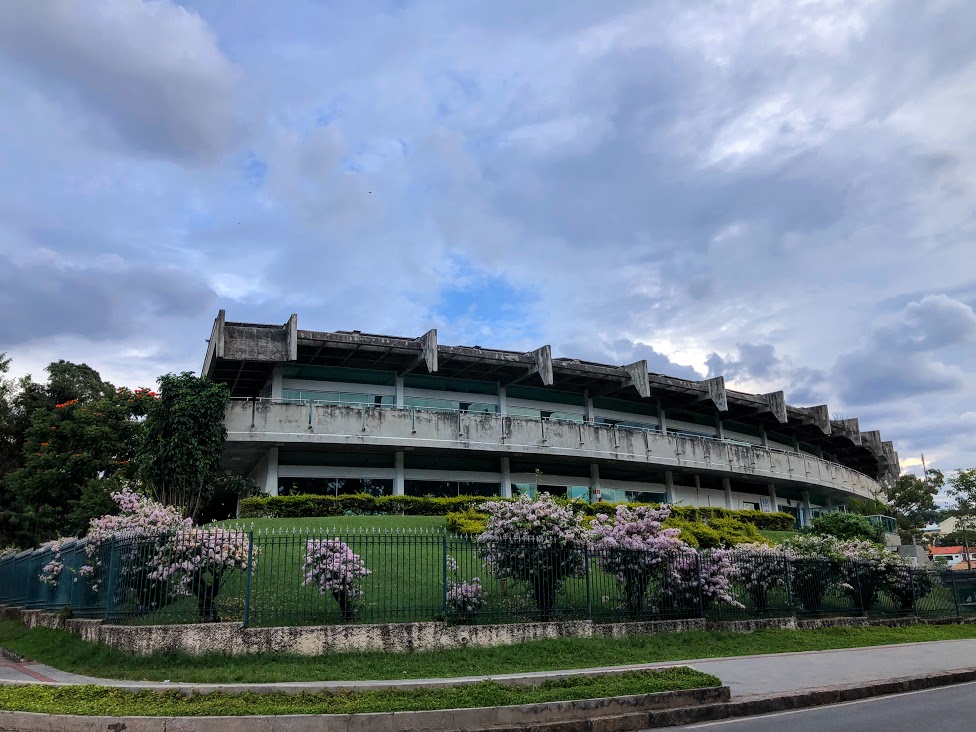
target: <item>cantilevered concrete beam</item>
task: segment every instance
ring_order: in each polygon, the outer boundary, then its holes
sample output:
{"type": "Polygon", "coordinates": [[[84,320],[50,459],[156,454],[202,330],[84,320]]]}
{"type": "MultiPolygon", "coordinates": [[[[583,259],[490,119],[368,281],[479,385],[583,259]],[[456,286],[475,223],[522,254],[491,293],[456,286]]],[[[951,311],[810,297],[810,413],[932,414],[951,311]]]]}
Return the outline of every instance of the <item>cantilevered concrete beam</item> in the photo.
{"type": "Polygon", "coordinates": [[[432,329],[420,337],[414,340],[421,345],[421,355],[399,372],[401,376],[411,372],[422,363],[424,363],[429,373],[435,373],[438,368],[438,356],[437,333],[437,329],[432,329]]]}
{"type": "Polygon", "coordinates": [[[815,425],[826,435],[831,435],[831,427],[828,406],[825,404],[807,408],[808,418],[803,422],[815,425]]]}
{"type": "Polygon", "coordinates": [[[855,418],[841,420],[849,438],[855,445],[861,445],[861,437],[859,427],[859,420],[855,418]]]}
{"type": "Polygon", "coordinates": [[[514,380],[507,382],[507,385],[513,385],[519,383],[532,376],[538,374],[544,386],[551,386],[553,383],[553,366],[551,354],[551,347],[546,345],[527,354],[533,358],[534,365],[523,374],[514,380]]]}
{"type": "Polygon", "coordinates": [[[760,408],[760,411],[771,413],[779,423],[784,424],[788,422],[788,417],[786,407],[785,396],[783,390],[760,395],[766,401],[766,409],[760,408]]]}
{"type": "Polygon", "coordinates": [[[720,412],[728,411],[728,406],[726,390],[723,376],[719,376],[711,379],[703,380],[698,383],[706,386],[708,393],[700,398],[701,401],[708,400],[712,401],[720,412]]]}
{"type": "Polygon", "coordinates": [[[641,397],[648,398],[650,394],[648,364],[647,360],[641,360],[634,363],[626,365],[622,367],[627,374],[631,383],[637,390],[641,397]]]}
{"type": "Polygon", "coordinates": [[[298,315],[293,313],[287,322],[284,326],[286,330],[286,339],[288,351],[288,360],[293,361],[297,361],[298,357],[298,315]]]}
{"type": "Polygon", "coordinates": [[[880,432],[876,430],[860,432],[861,444],[865,446],[872,450],[875,455],[882,456],[883,452],[881,437],[880,432]]]}
{"type": "Polygon", "coordinates": [[[210,374],[214,361],[218,358],[223,358],[225,347],[224,343],[225,309],[220,309],[213,325],[211,336],[208,342],[208,347],[201,373],[202,377],[210,374]]]}

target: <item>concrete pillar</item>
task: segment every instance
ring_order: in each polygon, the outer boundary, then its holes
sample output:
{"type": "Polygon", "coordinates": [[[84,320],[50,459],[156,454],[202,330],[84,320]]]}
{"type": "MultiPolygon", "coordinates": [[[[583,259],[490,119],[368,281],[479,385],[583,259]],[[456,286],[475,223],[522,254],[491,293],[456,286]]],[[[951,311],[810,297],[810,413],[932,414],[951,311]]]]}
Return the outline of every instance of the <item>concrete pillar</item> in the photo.
{"type": "Polygon", "coordinates": [[[666,413],[661,403],[661,399],[657,399],[657,409],[660,428],[663,434],[667,434],[667,430],[666,413]]]}
{"type": "Polygon", "coordinates": [[[404,454],[402,451],[394,452],[394,467],[395,471],[394,476],[394,480],[393,495],[405,495],[404,464],[404,454]]]}
{"type": "Polygon", "coordinates": [[[701,489],[700,476],[695,474],[694,480],[696,491],[696,505],[700,505],[700,493],[701,489]]]}
{"type": "Polygon", "coordinates": [[[271,447],[268,453],[268,461],[266,477],[266,482],[263,490],[270,495],[275,496],[279,494],[278,469],[279,451],[279,447],[271,447]]]}
{"type": "Polygon", "coordinates": [[[794,435],[792,439],[793,443],[794,451],[799,454],[801,451],[799,446],[799,442],[797,437],[795,436],[794,435]]]}
{"type": "Polygon", "coordinates": [[[769,495],[771,506],[771,511],[774,512],[778,511],[777,498],[775,484],[771,483],[768,486],[769,495]]]}
{"type": "Polygon", "coordinates": [[[672,505],[675,501],[674,491],[673,471],[665,471],[664,475],[665,477],[665,502],[672,505]]]}
{"type": "Polygon", "coordinates": [[[725,506],[728,510],[732,508],[731,483],[729,478],[723,478],[722,481],[725,497],[725,506]]]}
{"type": "Polygon", "coordinates": [[[828,512],[832,512],[834,508],[834,506],[832,498],[828,497],[826,499],[826,506],[828,510],[828,512]]]}
{"type": "Polygon", "coordinates": [[[272,399],[278,400],[282,398],[282,368],[280,365],[276,365],[273,369],[272,373],[271,396],[272,399]]]}
{"type": "Polygon", "coordinates": [[[801,494],[804,517],[803,525],[808,526],[812,521],[809,491],[802,491],[801,494]]]}
{"type": "Polygon", "coordinates": [[[769,443],[768,436],[765,429],[761,427],[761,435],[763,447],[767,449],[769,448],[769,443]]]}
{"type": "Polygon", "coordinates": [[[724,427],[721,418],[717,415],[715,419],[716,429],[716,435],[719,440],[725,440],[724,431],[724,427]]]}
{"type": "Polygon", "coordinates": [[[505,386],[499,385],[497,391],[499,407],[499,414],[503,415],[507,415],[507,394],[505,386]]]}
{"type": "Polygon", "coordinates": [[[587,422],[594,422],[593,401],[589,395],[588,391],[584,391],[584,417],[587,422]]]}
{"type": "Polygon", "coordinates": [[[594,498],[593,489],[601,489],[599,466],[597,463],[590,463],[590,501],[592,502],[594,498]]]}
{"type": "Polygon", "coordinates": [[[395,376],[395,386],[396,392],[395,403],[397,407],[404,407],[404,380],[403,376],[399,374],[395,376]]]}
{"type": "Polygon", "coordinates": [[[500,464],[501,480],[500,491],[500,495],[506,498],[510,498],[512,494],[512,490],[510,464],[510,457],[500,457],[500,464]]]}

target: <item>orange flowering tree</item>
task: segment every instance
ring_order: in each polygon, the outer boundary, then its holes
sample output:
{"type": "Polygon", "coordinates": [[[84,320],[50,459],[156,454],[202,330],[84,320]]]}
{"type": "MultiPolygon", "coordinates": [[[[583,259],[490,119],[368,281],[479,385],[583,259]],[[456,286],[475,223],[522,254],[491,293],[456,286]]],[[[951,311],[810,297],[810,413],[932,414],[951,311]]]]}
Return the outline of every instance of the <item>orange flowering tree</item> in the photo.
{"type": "Polygon", "coordinates": [[[113,507],[110,494],[134,475],[133,459],[144,431],[144,418],[157,396],[151,390],[118,388],[97,378],[97,372],[86,366],[59,362],[48,368],[52,376],[47,388],[52,404],[38,406],[33,410],[24,440],[22,467],[7,475],[3,499],[3,533],[18,545],[27,546],[62,536],[76,535],[84,531],[91,519],[104,514],[113,507]]]}

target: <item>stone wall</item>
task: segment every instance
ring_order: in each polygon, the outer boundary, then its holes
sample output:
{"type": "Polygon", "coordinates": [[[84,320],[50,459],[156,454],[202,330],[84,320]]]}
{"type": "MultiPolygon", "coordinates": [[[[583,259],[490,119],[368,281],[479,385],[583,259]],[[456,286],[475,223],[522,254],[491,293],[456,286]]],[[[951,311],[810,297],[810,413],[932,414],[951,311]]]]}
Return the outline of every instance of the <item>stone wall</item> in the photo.
{"type": "Polygon", "coordinates": [[[605,624],[582,621],[488,625],[450,625],[438,622],[391,624],[245,628],[239,623],[213,623],[178,625],[135,626],[109,625],[100,620],[64,619],[53,613],[0,606],[0,616],[21,621],[29,627],[47,627],[67,630],[90,642],[101,643],[127,653],[139,655],[167,652],[201,655],[211,653],[234,655],[274,653],[314,656],[329,653],[354,652],[403,652],[511,645],[534,640],[570,637],[618,637],[697,630],[747,632],[765,629],[808,629],[873,625],[902,626],[925,622],[913,617],[882,619],[855,617],[804,619],[790,616],[758,620],[714,621],[691,619],[605,624]]]}

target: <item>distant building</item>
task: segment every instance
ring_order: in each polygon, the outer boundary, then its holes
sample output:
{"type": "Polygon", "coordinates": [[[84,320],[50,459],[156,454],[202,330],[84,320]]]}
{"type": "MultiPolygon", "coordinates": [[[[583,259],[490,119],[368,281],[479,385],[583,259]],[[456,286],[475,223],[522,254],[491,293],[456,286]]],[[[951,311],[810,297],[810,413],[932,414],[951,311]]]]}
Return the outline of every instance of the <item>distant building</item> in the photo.
{"type": "Polygon", "coordinates": [[[967,555],[965,551],[965,546],[961,546],[938,547],[933,547],[929,549],[929,556],[934,561],[944,559],[949,566],[953,567],[958,564],[965,561],[973,561],[976,557],[976,547],[970,547],[970,553],[967,555]]]}
{"type": "Polygon", "coordinates": [[[791,512],[804,522],[855,497],[871,498],[899,474],[897,452],[877,431],[860,431],[858,419],[831,419],[826,405],[804,408],[787,405],[782,392],[751,394],[728,390],[722,377],[697,382],[648,372],[646,360],[620,366],[551,357],[549,345],[524,353],[469,346],[441,346],[434,329],[416,339],[354,332],[299,331],[296,315],[283,325],[226,322],[221,310],[213,327],[202,373],[230,386],[232,399],[226,410],[227,440],[222,463],[226,470],[250,476],[267,493],[347,493],[367,491],[412,495],[509,495],[540,490],[603,501],[639,500],[791,512]]]}

